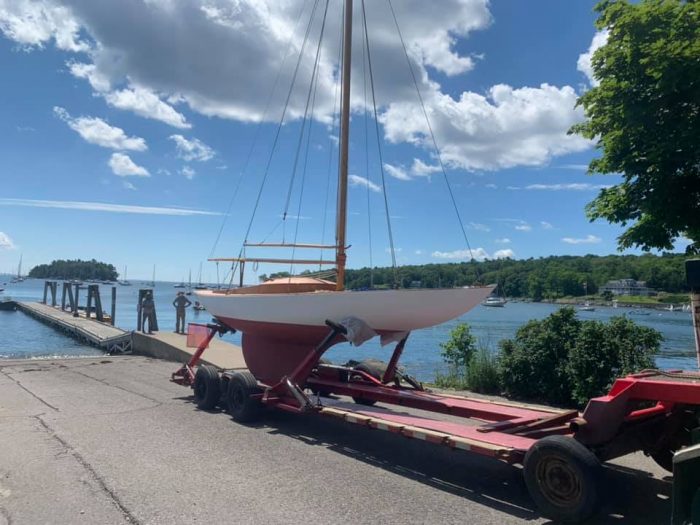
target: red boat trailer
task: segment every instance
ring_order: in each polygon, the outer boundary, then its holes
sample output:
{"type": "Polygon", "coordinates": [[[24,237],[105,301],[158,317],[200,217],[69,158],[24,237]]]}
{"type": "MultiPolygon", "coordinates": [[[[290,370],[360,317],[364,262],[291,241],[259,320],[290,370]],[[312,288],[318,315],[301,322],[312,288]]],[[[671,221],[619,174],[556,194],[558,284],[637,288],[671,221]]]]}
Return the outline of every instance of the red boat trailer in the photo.
{"type": "Polygon", "coordinates": [[[329,333],[295,370],[275,385],[262,384],[247,371],[221,371],[210,365],[197,366],[202,354],[214,336],[231,330],[220,324],[190,325],[190,329],[207,330],[191,360],[172,375],[171,381],[194,388],[194,399],[200,409],[210,410],[222,405],[237,422],[249,422],[262,417],[265,407],[278,408],[289,412],[323,415],[363,426],[483,455],[513,464],[523,465],[524,478],[530,494],[544,516],[567,522],[579,522],[593,514],[598,508],[601,462],[641,450],[671,472],[674,452],[690,444],[691,432],[697,427],[700,410],[700,374],[677,371],[650,370],[617,379],[607,395],[591,399],[584,411],[562,410],[430,392],[420,383],[400,372],[397,365],[408,336],[397,344],[388,364],[369,360],[352,367],[324,363],[320,357],[347,332],[344,326],[328,321],[329,333]],[[405,407],[422,411],[409,413],[394,407],[405,407]],[[336,397],[349,396],[354,404],[336,397]],[[375,407],[376,401],[389,406],[375,407]]]}

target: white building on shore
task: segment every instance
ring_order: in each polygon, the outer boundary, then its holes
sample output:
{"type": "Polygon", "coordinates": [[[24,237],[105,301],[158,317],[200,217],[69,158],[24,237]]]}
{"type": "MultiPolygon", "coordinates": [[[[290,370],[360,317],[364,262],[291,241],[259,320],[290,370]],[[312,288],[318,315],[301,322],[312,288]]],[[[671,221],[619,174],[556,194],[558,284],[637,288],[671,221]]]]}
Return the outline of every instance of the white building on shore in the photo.
{"type": "Polygon", "coordinates": [[[600,294],[609,291],[615,295],[646,296],[656,295],[656,291],[646,286],[646,281],[637,281],[634,279],[620,279],[609,281],[599,289],[600,294]]]}

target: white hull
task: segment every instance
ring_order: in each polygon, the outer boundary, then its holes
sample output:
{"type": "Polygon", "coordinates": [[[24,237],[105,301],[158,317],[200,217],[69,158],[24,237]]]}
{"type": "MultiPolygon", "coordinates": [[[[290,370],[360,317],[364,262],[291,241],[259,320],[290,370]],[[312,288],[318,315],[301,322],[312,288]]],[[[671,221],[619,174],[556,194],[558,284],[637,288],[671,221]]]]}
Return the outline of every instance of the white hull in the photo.
{"type": "Polygon", "coordinates": [[[321,291],[302,293],[246,294],[242,293],[228,294],[209,291],[196,291],[195,295],[211,314],[218,318],[227,320],[227,324],[235,324],[235,320],[250,323],[269,323],[315,327],[324,326],[326,319],[338,322],[348,317],[356,317],[362,319],[376,331],[398,332],[415,330],[437,325],[460,316],[479,304],[492,293],[493,286],[446,289],[411,289],[376,291],[321,291]]]}

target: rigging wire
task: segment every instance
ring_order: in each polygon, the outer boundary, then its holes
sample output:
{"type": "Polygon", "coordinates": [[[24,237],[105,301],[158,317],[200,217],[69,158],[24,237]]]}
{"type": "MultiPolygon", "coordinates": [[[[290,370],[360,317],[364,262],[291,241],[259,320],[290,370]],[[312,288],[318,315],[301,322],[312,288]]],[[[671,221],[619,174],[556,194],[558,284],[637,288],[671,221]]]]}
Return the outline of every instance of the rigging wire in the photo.
{"type": "MultiPolygon", "coordinates": [[[[318,84],[318,67],[320,60],[323,39],[329,2],[329,0],[326,0],[326,5],[322,24],[319,37],[319,41],[310,87],[310,92],[313,91],[307,138],[300,187],[299,199],[297,209],[297,216],[294,235],[294,245],[292,249],[291,261],[295,261],[296,246],[301,218],[301,211],[307,170],[313,123],[314,122],[315,106],[318,84]]],[[[290,266],[290,276],[293,272],[293,262],[290,266]]],[[[307,110],[308,108],[308,98],[307,100],[307,110]]],[[[302,129],[302,139],[303,137],[303,127],[302,129]]],[[[304,118],[306,119],[306,113],[304,118]]]]}
{"type": "Polygon", "coordinates": [[[268,96],[263,115],[256,125],[251,146],[247,153],[241,172],[241,174],[225,212],[221,224],[210,252],[210,258],[212,258],[217,247],[231,211],[234,202],[237,196],[251,160],[252,154],[256,147],[260,132],[265,122],[275,92],[279,83],[284,66],[291,53],[292,48],[291,43],[293,36],[295,35],[308,1],[306,0],[301,5],[300,9],[297,15],[293,31],[291,31],[285,46],[286,52],[281,63],[271,90],[268,96]]]}
{"type": "MultiPolygon", "coordinates": [[[[266,181],[268,177],[273,156],[277,146],[282,128],[298,73],[301,61],[302,60],[315,15],[319,0],[315,0],[311,13],[297,61],[290,84],[289,90],[287,95],[283,109],[275,134],[272,146],[266,164],[251,216],[244,237],[243,245],[239,253],[239,259],[243,252],[247,241],[258,209],[266,181]]],[[[234,265],[231,277],[231,285],[233,280],[233,274],[236,265],[234,265]]]]}
{"type": "Polygon", "coordinates": [[[386,181],[380,135],[377,107],[370,47],[369,40],[365,6],[365,1],[362,0],[363,27],[367,52],[367,58],[373,107],[373,111],[376,131],[379,160],[383,193],[384,203],[392,264],[395,288],[399,285],[395,250],[386,187],[386,181]]]}
{"type": "Polygon", "coordinates": [[[452,188],[447,175],[433,130],[413,68],[408,54],[407,49],[391,0],[387,0],[401,43],[408,66],[429,131],[439,164],[462,232],[469,252],[471,261],[474,261],[473,253],[468,238],[465,227],[460,214],[452,188]]]}
{"type": "MultiPolygon", "coordinates": [[[[366,63],[366,53],[367,49],[363,38],[363,93],[365,113],[364,116],[365,152],[365,173],[368,182],[366,194],[367,198],[367,213],[368,235],[369,260],[370,276],[370,280],[369,289],[373,288],[374,267],[373,266],[372,235],[371,204],[370,206],[370,188],[369,151],[369,127],[368,129],[369,116],[367,100],[367,86],[366,63]]],[[[363,18],[363,28],[365,22],[363,18]]]]}
{"type": "MultiPolygon", "coordinates": [[[[323,211],[323,216],[321,242],[325,245],[326,230],[331,179],[331,174],[333,155],[335,150],[332,131],[336,129],[336,116],[339,98],[340,70],[338,70],[337,79],[335,84],[334,103],[331,126],[329,137],[329,151],[327,173],[327,180],[323,211]]],[[[343,28],[339,32],[338,52],[337,63],[340,65],[342,54],[342,45],[344,29],[344,25],[342,22],[342,10],[340,10],[341,16],[341,20],[340,27],[343,28]]],[[[319,258],[319,271],[323,270],[321,262],[323,260],[324,250],[321,250],[319,258]]]]}

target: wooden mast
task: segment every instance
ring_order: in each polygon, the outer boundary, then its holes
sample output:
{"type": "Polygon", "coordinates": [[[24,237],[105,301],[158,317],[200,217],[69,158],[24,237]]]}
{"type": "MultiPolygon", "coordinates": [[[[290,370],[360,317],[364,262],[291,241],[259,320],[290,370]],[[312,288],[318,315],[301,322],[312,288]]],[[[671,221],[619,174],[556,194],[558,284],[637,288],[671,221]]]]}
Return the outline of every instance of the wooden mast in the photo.
{"type": "Polygon", "coordinates": [[[337,276],[336,291],[342,291],[344,287],[346,256],[345,250],[346,238],[348,171],[349,130],[350,110],[351,57],[352,39],[352,26],[353,0],[345,0],[345,5],[343,39],[342,80],[342,91],[339,150],[338,192],[336,227],[336,260],[337,276]]]}

